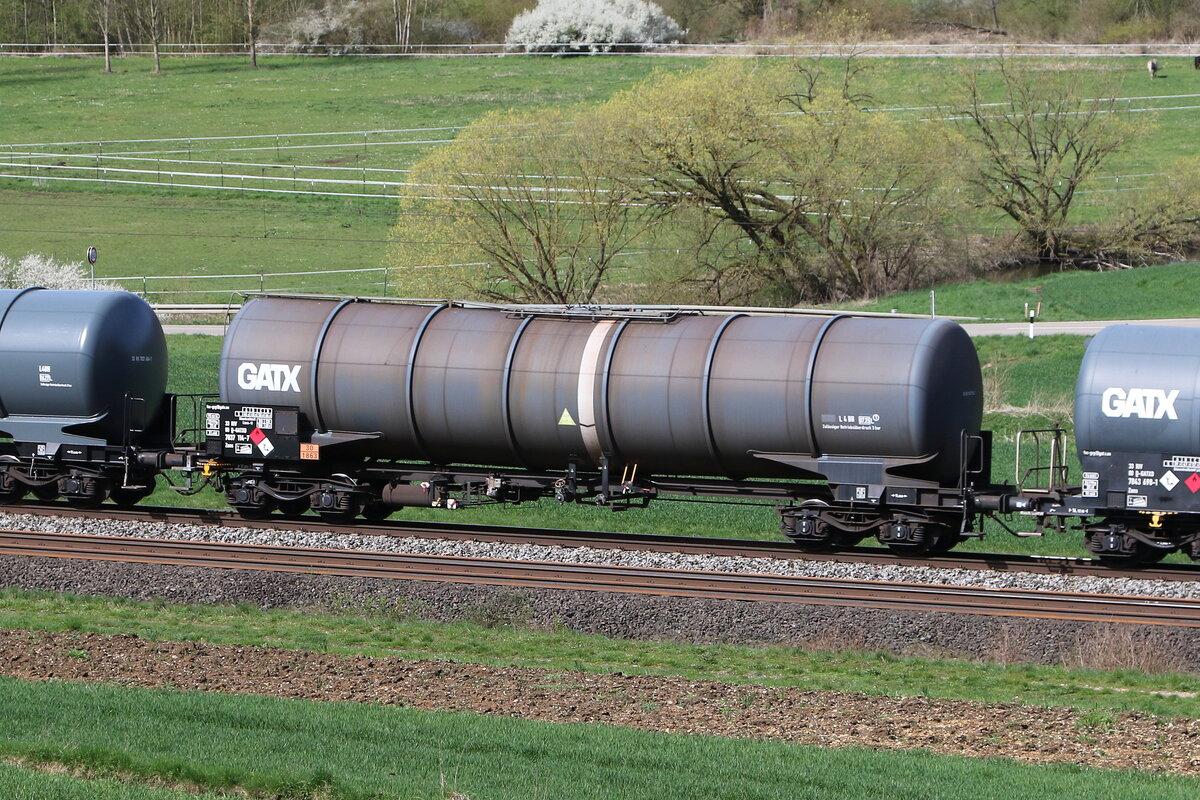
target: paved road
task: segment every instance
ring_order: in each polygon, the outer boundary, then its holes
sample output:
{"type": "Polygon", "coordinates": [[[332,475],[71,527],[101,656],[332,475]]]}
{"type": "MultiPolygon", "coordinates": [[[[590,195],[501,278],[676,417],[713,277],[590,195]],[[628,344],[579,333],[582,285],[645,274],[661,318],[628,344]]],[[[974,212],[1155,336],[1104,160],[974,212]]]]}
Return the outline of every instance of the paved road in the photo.
{"type": "Polygon", "coordinates": [[[217,336],[223,336],[225,332],[225,326],[221,325],[217,325],[197,324],[193,325],[183,324],[164,324],[163,329],[166,334],[195,334],[217,336]]]}
{"type": "MultiPolygon", "coordinates": [[[[1093,335],[1102,328],[1114,324],[1136,324],[1193,327],[1200,327],[1200,318],[1099,321],[1067,321],[1061,322],[1045,321],[1033,323],[1033,332],[1035,336],[1056,334],[1093,335]]],[[[964,323],[963,327],[973,337],[996,335],[1028,336],[1030,327],[1028,323],[1018,322],[1000,322],[998,323],[964,323]]],[[[191,325],[165,324],[164,331],[169,334],[195,334],[223,336],[225,328],[221,325],[191,325]]]]}
{"type": "MultiPolygon", "coordinates": [[[[1034,336],[1059,334],[1092,335],[1107,326],[1115,324],[1130,324],[1193,327],[1200,327],[1200,318],[1179,318],[1175,319],[1091,321],[1043,321],[1035,322],[1032,327],[1034,336]]],[[[1013,335],[1028,336],[1030,332],[1030,324],[1023,322],[1004,322],[1000,323],[964,323],[963,327],[973,337],[995,335],[1013,335]]]]}

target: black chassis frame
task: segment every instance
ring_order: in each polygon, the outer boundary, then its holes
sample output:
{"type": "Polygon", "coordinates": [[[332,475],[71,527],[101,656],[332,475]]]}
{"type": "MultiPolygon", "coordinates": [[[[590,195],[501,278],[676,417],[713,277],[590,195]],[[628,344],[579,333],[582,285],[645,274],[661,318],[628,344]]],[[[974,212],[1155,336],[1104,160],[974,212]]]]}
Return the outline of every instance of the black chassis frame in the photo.
{"type": "Polygon", "coordinates": [[[1080,486],[1067,488],[1055,497],[1040,501],[1037,514],[1060,521],[1070,518],[1079,518],[1088,550],[1104,559],[1152,561],[1177,549],[1182,549],[1194,558],[1200,558],[1200,456],[1147,452],[1097,451],[1082,451],[1080,459],[1082,481],[1080,486]]]}
{"type": "Polygon", "coordinates": [[[360,445],[376,436],[366,432],[315,432],[297,407],[212,403],[206,408],[211,420],[206,439],[206,452],[218,460],[227,502],[246,516],[260,516],[278,508],[298,514],[311,508],[330,519],[384,516],[392,509],[408,505],[447,507],[485,503],[516,503],[551,497],[560,502],[590,503],[616,510],[647,505],[652,499],[724,498],[734,501],[765,501],[778,507],[783,532],[797,542],[820,549],[854,543],[872,533],[883,543],[912,551],[948,547],[967,536],[983,535],[974,530],[980,512],[1007,511],[1013,487],[990,484],[991,432],[961,436],[956,485],[948,486],[920,476],[934,458],[838,457],[783,453],[757,453],[758,457],[796,472],[795,480],[744,480],[612,473],[603,458],[598,469],[569,460],[561,472],[463,465],[434,465],[360,457],[360,445]]]}

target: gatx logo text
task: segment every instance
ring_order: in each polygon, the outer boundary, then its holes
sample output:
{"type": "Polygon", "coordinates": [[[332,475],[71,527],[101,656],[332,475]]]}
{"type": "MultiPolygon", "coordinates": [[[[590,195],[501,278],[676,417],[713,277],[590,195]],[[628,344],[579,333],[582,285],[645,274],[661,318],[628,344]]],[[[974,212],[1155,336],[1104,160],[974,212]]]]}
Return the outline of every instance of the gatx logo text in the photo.
{"type": "Polygon", "coordinates": [[[1123,418],[1136,417],[1146,419],[1178,419],[1174,404],[1180,392],[1178,389],[1168,391],[1160,389],[1109,387],[1102,394],[1102,411],[1106,416],[1123,418]]]}
{"type": "Polygon", "coordinates": [[[245,362],[239,365],[237,369],[237,380],[240,387],[247,390],[290,391],[301,392],[298,381],[301,365],[272,364],[268,363],[257,364],[245,362]]]}

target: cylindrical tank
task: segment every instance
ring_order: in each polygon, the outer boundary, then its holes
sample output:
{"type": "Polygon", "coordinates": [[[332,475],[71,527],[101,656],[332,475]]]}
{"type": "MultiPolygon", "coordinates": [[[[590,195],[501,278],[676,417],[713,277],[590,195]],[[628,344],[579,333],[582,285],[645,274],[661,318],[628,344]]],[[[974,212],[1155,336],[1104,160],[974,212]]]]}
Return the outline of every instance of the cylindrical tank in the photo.
{"type": "Polygon", "coordinates": [[[1075,404],[1076,443],[1081,453],[1091,451],[1200,455],[1200,329],[1136,325],[1111,325],[1100,331],[1087,346],[1077,381],[1075,404]]]}
{"type": "Polygon", "coordinates": [[[974,347],[961,327],[951,321],[890,318],[679,314],[673,317],[575,317],[481,308],[276,297],[250,299],[229,327],[221,360],[221,396],[225,402],[298,406],[317,429],[381,433],[369,447],[375,455],[443,464],[513,465],[536,469],[561,469],[570,458],[595,465],[605,456],[614,470],[630,464],[657,474],[747,477],[787,474],[787,467],[752,456],[753,452],[910,458],[946,454],[926,474],[957,471],[961,431],[978,432],[982,413],[981,373],[974,347]]]}
{"type": "Polygon", "coordinates": [[[164,334],[154,311],[138,296],[122,291],[0,290],[0,417],[26,425],[41,418],[62,425],[98,419],[88,433],[120,441],[123,430],[123,413],[126,394],[142,399],[149,414],[159,410],[167,383],[167,354],[164,334]]]}

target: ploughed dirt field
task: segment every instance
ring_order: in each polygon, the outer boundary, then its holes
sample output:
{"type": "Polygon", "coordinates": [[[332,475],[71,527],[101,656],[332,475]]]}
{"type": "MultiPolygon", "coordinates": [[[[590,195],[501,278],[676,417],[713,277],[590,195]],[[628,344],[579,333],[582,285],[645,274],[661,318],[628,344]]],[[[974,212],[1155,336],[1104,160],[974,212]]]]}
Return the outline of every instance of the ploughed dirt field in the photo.
{"type": "Polygon", "coordinates": [[[602,723],[665,732],[779,740],[817,746],[860,746],[876,748],[921,748],[944,754],[1005,757],[1032,763],[1070,763],[1099,768],[1151,770],[1200,775],[1200,720],[1170,719],[1135,713],[1115,714],[1102,725],[1091,724],[1078,712],[1056,708],[924,698],[898,698],[656,677],[491,667],[453,662],[343,656],[266,648],[149,641],[134,636],[0,630],[0,673],[23,679],[61,679],[331,701],[361,701],[437,711],[462,711],[554,722],[602,723]]]}

